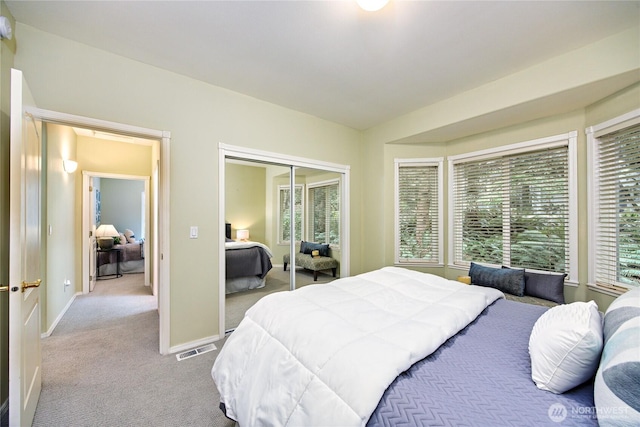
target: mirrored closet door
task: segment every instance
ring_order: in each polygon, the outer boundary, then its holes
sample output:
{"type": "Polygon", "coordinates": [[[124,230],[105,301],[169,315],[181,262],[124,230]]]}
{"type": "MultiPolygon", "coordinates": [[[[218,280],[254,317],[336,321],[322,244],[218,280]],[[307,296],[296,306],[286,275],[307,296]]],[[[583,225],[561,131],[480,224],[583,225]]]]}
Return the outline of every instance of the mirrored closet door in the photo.
{"type": "Polygon", "coordinates": [[[221,324],[227,334],[238,325],[247,309],[264,296],[274,292],[293,290],[299,287],[330,282],[341,275],[340,269],[344,247],[344,236],[348,235],[343,219],[346,196],[345,187],[345,173],[338,168],[310,167],[306,165],[287,164],[251,155],[246,156],[225,152],[221,177],[224,206],[220,214],[224,231],[224,250],[219,264],[224,270],[224,294],[221,293],[221,324]]]}

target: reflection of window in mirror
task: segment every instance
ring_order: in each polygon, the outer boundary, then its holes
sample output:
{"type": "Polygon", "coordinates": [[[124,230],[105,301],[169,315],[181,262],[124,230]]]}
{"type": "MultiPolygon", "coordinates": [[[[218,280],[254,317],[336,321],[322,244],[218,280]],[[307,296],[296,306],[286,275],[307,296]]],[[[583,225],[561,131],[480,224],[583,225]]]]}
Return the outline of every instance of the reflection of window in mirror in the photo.
{"type": "Polygon", "coordinates": [[[309,182],[307,188],[307,198],[308,202],[307,217],[308,231],[307,236],[308,240],[318,243],[327,243],[334,247],[340,247],[340,186],[339,179],[336,179],[313,182],[309,182]]]}

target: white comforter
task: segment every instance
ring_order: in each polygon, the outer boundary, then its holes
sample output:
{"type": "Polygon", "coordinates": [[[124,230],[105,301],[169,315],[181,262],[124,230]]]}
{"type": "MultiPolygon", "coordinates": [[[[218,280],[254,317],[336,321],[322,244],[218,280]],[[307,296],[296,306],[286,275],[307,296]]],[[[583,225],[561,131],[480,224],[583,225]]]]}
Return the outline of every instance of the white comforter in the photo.
{"type": "Polygon", "coordinates": [[[436,276],[395,267],[386,268],[321,285],[304,287],[293,292],[281,292],[269,295],[248,310],[242,322],[227,340],[212,369],[212,374],[228,416],[243,426],[360,426],[365,425],[386,389],[399,374],[434,351],[443,343],[472,321],[491,303],[504,295],[495,289],[466,285],[436,276]]]}

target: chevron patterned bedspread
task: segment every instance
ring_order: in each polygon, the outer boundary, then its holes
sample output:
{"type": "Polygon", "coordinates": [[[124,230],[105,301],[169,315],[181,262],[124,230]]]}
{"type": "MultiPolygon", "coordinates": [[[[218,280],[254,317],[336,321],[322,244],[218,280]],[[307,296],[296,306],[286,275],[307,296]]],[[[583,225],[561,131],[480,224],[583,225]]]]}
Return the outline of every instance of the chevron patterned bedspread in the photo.
{"type": "Polygon", "coordinates": [[[369,421],[367,426],[551,426],[598,425],[594,409],[593,383],[588,383],[560,395],[538,389],[532,380],[528,347],[530,333],[536,320],[548,308],[504,300],[499,300],[490,306],[473,322],[429,356],[414,365],[395,380],[386,391],[369,421]]]}

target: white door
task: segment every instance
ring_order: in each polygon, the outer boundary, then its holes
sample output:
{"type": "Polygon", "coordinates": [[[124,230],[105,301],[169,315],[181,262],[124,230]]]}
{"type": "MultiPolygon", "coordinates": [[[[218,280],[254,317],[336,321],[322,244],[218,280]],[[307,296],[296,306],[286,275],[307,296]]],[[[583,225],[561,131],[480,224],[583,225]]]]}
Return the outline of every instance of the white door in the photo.
{"type": "Polygon", "coordinates": [[[88,234],[89,242],[89,291],[92,292],[95,286],[97,278],[97,252],[95,232],[97,224],[96,223],[96,192],[94,188],[94,177],[88,177],[89,181],[89,219],[90,229],[88,234]]]}
{"type": "Polygon", "coordinates": [[[42,277],[40,270],[41,248],[41,194],[40,190],[41,168],[41,122],[37,122],[25,112],[25,105],[33,105],[31,96],[20,71],[11,69],[11,78],[10,219],[9,312],[9,426],[31,426],[41,389],[40,314],[40,282],[42,277]]]}

